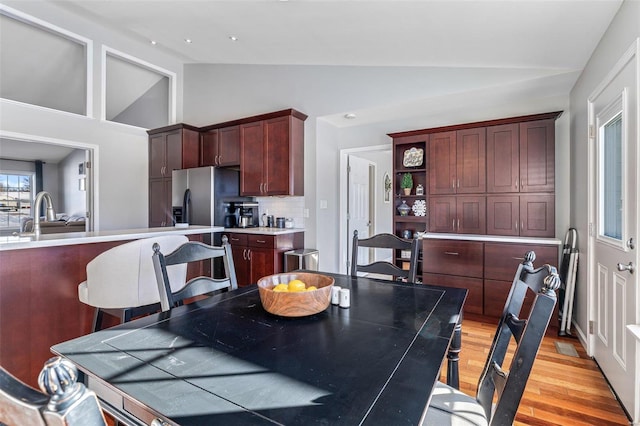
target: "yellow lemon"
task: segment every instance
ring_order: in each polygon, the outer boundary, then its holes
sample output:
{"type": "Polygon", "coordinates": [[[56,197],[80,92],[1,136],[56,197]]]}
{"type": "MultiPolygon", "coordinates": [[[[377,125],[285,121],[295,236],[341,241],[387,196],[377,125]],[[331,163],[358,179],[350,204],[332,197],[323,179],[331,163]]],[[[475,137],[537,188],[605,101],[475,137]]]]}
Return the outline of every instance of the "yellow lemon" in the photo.
{"type": "Polygon", "coordinates": [[[289,281],[288,286],[288,291],[292,292],[296,292],[305,291],[306,287],[306,285],[303,281],[296,279],[289,281]]]}
{"type": "Polygon", "coordinates": [[[287,292],[288,290],[288,285],[284,283],[278,283],[273,289],[273,291],[278,292],[287,292]]]}
{"type": "Polygon", "coordinates": [[[317,289],[317,287],[313,286],[311,286],[307,288],[306,291],[318,290],[317,289]]]}

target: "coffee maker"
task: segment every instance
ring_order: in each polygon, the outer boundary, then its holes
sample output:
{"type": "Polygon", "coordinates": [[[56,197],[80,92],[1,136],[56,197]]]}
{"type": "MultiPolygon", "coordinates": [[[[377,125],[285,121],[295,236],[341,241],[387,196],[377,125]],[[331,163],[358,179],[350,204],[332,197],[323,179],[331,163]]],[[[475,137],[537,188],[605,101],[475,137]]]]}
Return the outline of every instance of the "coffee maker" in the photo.
{"type": "Polygon", "coordinates": [[[241,202],[239,205],[239,218],[238,227],[244,228],[253,227],[259,226],[258,209],[258,202],[241,202]]]}
{"type": "Polygon", "coordinates": [[[224,225],[227,228],[242,228],[255,227],[259,226],[258,215],[258,203],[253,201],[229,201],[224,203],[226,210],[224,225]]]}

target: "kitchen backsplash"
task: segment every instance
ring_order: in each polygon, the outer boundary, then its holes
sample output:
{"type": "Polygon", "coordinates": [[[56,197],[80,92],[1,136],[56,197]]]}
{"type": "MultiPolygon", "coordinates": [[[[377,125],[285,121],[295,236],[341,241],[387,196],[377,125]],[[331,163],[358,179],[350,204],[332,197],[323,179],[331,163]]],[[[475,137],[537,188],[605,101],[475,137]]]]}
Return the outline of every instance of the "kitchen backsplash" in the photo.
{"type": "Polygon", "coordinates": [[[304,212],[305,206],[304,201],[304,197],[297,197],[292,196],[288,197],[255,197],[259,204],[259,215],[262,222],[262,215],[266,213],[275,217],[279,217],[292,218],[294,221],[294,228],[304,228],[304,212]]]}

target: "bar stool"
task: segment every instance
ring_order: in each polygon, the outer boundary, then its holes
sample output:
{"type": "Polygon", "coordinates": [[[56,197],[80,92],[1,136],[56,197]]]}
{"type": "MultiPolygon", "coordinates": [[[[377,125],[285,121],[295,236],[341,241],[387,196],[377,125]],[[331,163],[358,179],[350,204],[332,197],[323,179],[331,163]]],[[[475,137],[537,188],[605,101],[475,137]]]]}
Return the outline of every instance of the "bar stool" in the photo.
{"type": "MultiPolygon", "coordinates": [[[[119,318],[121,322],[127,322],[138,316],[160,311],[160,297],[152,259],[154,244],[159,244],[171,252],[189,240],[185,235],[166,235],[162,236],[137,240],[117,246],[100,254],[86,265],[87,280],[78,285],[78,295],[81,302],[96,308],[93,323],[92,331],[101,330],[103,317],[105,313],[119,318]]],[[[168,268],[172,288],[177,291],[185,285],[187,269],[186,265],[176,265],[168,268]]]]}

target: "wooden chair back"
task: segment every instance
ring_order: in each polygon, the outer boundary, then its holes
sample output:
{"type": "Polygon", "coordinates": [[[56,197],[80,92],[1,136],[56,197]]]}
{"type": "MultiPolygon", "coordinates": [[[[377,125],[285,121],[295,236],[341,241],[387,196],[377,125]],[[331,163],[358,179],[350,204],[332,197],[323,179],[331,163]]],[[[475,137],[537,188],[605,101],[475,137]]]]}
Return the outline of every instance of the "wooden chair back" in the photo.
{"type": "Polygon", "coordinates": [[[152,257],[159,291],[161,299],[160,304],[164,312],[182,303],[184,299],[206,294],[219,290],[226,289],[232,290],[238,287],[234,264],[230,245],[226,236],[222,236],[222,246],[211,246],[200,242],[190,241],[182,245],[169,254],[162,254],[160,244],[154,244],[152,257]],[[206,276],[198,276],[187,281],[183,288],[176,291],[172,289],[167,267],[173,265],[177,265],[217,258],[223,258],[225,278],[214,278],[206,276]]]}
{"type": "Polygon", "coordinates": [[[535,359],[553,313],[556,302],[556,290],[560,287],[560,281],[556,268],[547,264],[537,269],[532,268],[536,253],[529,251],[525,256],[523,263],[519,265],[490,349],[486,364],[480,377],[476,399],[483,408],[490,424],[501,425],[512,424],[514,419],[535,359]],[[519,318],[528,289],[535,294],[535,300],[526,318],[519,318]],[[515,351],[508,370],[502,369],[512,337],[516,343],[515,351]],[[495,393],[498,399],[493,406],[495,393]]]}
{"type": "Polygon", "coordinates": [[[356,277],[358,272],[362,272],[389,275],[399,278],[404,278],[411,283],[416,281],[418,258],[419,247],[417,239],[408,240],[400,238],[392,234],[384,233],[380,234],[364,239],[359,239],[357,229],[353,235],[351,269],[351,275],[356,277]],[[393,249],[393,259],[396,258],[398,250],[406,250],[410,252],[410,256],[406,261],[410,264],[408,269],[400,268],[393,263],[384,261],[376,261],[367,265],[358,264],[358,252],[359,248],[368,248],[393,249]]]}

